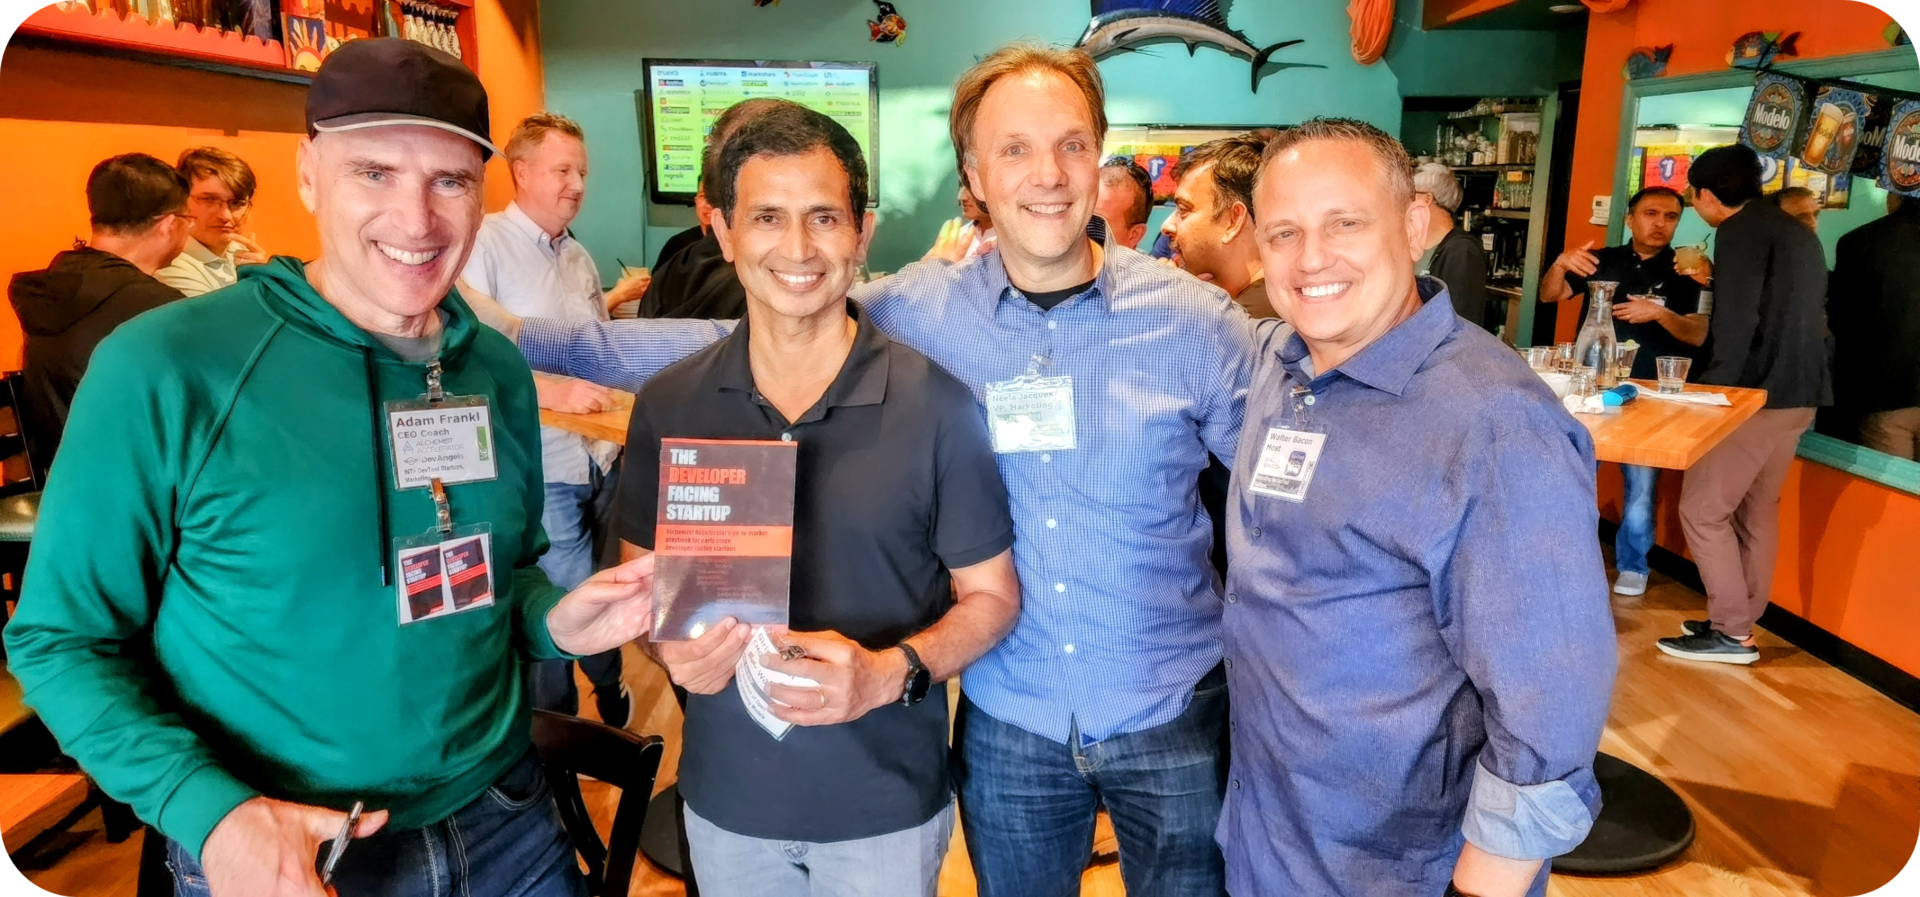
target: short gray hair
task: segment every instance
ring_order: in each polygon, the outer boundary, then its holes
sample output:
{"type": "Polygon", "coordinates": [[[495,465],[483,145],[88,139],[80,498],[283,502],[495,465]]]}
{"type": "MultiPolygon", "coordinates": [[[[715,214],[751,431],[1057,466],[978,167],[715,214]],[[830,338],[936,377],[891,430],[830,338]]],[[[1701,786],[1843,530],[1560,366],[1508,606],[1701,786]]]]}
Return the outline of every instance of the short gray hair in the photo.
{"type": "MultiPolygon", "coordinates": [[[[1347,141],[1361,144],[1373,154],[1386,179],[1390,193],[1401,203],[1411,203],[1414,190],[1411,173],[1411,160],[1401,142],[1374,126],[1358,119],[1319,117],[1281,131],[1269,140],[1263,154],[1260,169],[1262,178],[1272,162],[1282,153],[1298,145],[1322,141],[1347,141]]],[[[1256,176],[1255,185],[1257,191],[1260,178],[1256,176]]]]}
{"type": "Polygon", "coordinates": [[[1413,190],[1417,193],[1423,192],[1432,196],[1435,203],[1449,212],[1458,212],[1462,199],[1462,192],[1458,179],[1447,165],[1437,162],[1426,162],[1415,169],[1412,176],[1413,190]]]}

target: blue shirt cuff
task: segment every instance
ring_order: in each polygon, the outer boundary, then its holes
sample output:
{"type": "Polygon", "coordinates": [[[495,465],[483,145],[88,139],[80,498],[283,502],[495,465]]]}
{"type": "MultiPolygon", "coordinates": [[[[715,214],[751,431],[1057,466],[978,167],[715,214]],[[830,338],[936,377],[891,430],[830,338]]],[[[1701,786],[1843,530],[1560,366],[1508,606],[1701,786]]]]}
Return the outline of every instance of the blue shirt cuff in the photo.
{"type": "Polygon", "coordinates": [[[1493,774],[1484,765],[1477,764],[1463,829],[1466,840],[1493,855],[1516,860],[1545,860],[1568,852],[1585,840],[1596,814],[1565,779],[1530,785],[1516,785],[1493,774]]]}

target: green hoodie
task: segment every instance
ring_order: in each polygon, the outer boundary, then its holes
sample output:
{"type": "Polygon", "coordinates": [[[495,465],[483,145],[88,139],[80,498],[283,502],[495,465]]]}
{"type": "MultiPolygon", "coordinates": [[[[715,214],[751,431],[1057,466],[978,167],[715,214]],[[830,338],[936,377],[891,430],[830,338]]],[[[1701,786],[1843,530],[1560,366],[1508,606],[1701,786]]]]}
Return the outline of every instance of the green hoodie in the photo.
{"type": "Polygon", "coordinates": [[[393,548],[385,537],[430,533],[436,516],[428,489],[395,490],[382,402],[423,396],[426,366],[402,361],[316,294],[296,259],[243,268],[238,285],[141,314],[100,344],[75,398],[63,445],[46,487],[19,611],[5,632],[10,666],[59,744],[108,792],[197,856],[208,833],[233,807],[256,794],[343,810],[356,800],[393,812],[389,828],[405,829],[438,822],[484,792],[527,750],[529,719],[516,658],[560,658],[543,621],[562,593],[534,565],[547,543],[539,523],[544,495],[536,395],[528,366],[507,339],[481,325],[456,293],[444,300],[444,391],[490,400],[498,478],[448,487],[455,525],[490,523],[497,593],[492,606],[399,626],[393,548]]]}

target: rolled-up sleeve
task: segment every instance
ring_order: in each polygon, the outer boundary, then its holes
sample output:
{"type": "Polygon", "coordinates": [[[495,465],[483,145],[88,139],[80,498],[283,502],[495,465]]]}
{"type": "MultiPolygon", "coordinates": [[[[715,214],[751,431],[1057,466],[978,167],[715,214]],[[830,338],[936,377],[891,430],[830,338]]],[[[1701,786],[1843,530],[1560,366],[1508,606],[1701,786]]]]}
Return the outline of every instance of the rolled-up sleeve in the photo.
{"type": "Polygon", "coordinates": [[[522,322],[516,342],[532,369],[587,380],[607,387],[637,392],[654,374],[729,335],[737,322],[675,319],[657,319],[581,322],[529,317],[522,322]]]}
{"type": "Polygon", "coordinates": [[[1595,537],[1594,464],[1590,439],[1561,410],[1530,401],[1475,432],[1455,466],[1463,508],[1454,546],[1441,576],[1443,637],[1482,700],[1486,736],[1462,829],[1467,840],[1493,854],[1515,859],[1545,859],[1569,851],[1584,839],[1599,809],[1599,789],[1591,768],[1606,719],[1616,665],[1616,644],[1603,563],[1595,537]]]}

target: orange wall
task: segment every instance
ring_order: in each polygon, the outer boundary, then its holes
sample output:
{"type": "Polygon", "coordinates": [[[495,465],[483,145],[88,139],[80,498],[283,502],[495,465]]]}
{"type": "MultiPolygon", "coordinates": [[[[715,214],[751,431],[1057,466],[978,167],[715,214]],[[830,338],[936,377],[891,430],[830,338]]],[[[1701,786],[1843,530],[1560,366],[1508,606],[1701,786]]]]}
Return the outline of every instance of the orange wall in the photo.
{"type": "MultiPolygon", "coordinates": [[[[1882,32],[1892,17],[1877,8],[1849,0],[1637,0],[1618,13],[1590,15],[1572,172],[1565,246],[1577,246],[1588,240],[1603,244],[1606,228],[1588,224],[1592,196],[1612,194],[1624,95],[1622,68],[1634,47],[1674,45],[1666,74],[1683,75],[1727,70],[1726,55],[1735,39],[1751,31],[1801,32],[1797,44],[1798,58],[1805,59],[1877,51],[1889,48],[1882,32]]],[[[1578,303],[1564,303],[1559,307],[1558,340],[1572,340],[1578,323],[1578,303]]]]}
{"type": "MultiPolygon", "coordinates": [[[[318,251],[317,234],[294,189],[294,153],[303,131],[306,87],[139,62],[99,58],[70,52],[9,47],[0,63],[0,171],[11,172],[0,198],[0,283],[18,272],[44,267],[52,255],[88,233],[84,182],[93,165],[107,156],[139,150],[171,162],[185,147],[219,145],[244,157],[255,170],[260,186],[248,226],[271,252],[311,258],[318,251]]],[[[518,119],[543,107],[537,0],[478,0],[475,7],[481,77],[489,89],[494,136],[499,143],[518,119]]],[[[22,334],[10,306],[0,304],[0,370],[19,365],[22,334]]],[[[503,162],[489,165],[488,209],[498,209],[512,197],[503,162]]]]}
{"type": "MultiPolygon", "coordinates": [[[[1780,516],[1781,536],[1771,601],[1908,673],[1920,676],[1920,549],[1920,498],[1812,461],[1796,458],[1782,494],[1780,516]]],[[[1687,554],[1677,512],[1682,474],[1667,473],[1659,480],[1655,542],[1673,552],[1687,554]]],[[[1602,466],[1599,490],[1602,515],[1617,521],[1620,513],[1620,480],[1616,464],[1602,466]]]]}

